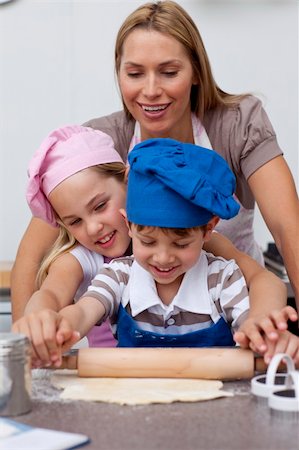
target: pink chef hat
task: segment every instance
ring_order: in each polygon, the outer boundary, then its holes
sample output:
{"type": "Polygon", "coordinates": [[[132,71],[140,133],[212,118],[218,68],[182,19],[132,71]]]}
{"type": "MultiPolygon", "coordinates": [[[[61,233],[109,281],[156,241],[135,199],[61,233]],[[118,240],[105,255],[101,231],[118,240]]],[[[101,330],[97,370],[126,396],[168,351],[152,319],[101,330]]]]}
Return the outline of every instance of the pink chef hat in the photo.
{"type": "Polygon", "coordinates": [[[75,125],[70,125],[52,131],[44,140],[30,162],[28,169],[29,180],[26,195],[27,201],[33,215],[40,218],[53,226],[57,226],[56,220],[53,209],[48,199],[50,192],[59,184],[67,178],[83,169],[100,164],[115,162],[123,162],[117,151],[115,150],[112,138],[108,135],[98,130],[86,127],[75,125]]]}

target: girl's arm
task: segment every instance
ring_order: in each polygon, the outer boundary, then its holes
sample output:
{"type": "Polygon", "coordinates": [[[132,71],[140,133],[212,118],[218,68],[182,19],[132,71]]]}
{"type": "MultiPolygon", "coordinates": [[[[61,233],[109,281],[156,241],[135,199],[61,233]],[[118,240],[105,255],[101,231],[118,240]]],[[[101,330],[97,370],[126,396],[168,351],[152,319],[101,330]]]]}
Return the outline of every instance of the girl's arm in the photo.
{"type": "Polygon", "coordinates": [[[51,309],[57,312],[69,304],[73,303],[75,295],[83,279],[83,270],[77,258],[68,252],[61,255],[51,263],[48,274],[40,287],[32,296],[25,307],[24,314],[26,316],[31,313],[34,313],[46,308],[51,309]]]}
{"type": "Polygon", "coordinates": [[[58,229],[52,227],[41,220],[33,217],[20,243],[14,265],[12,269],[11,280],[12,319],[14,321],[21,317],[28,301],[36,289],[35,280],[41,262],[44,256],[54,242],[58,235],[58,229]]]}
{"type": "Polygon", "coordinates": [[[248,183],[256,200],[262,215],[268,227],[274,238],[277,247],[280,252],[287,270],[295,295],[297,310],[299,313],[299,238],[299,203],[294,181],[291,173],[283,157],[280,156],[273,159],[254,172],[248,179],[248,183]]]}

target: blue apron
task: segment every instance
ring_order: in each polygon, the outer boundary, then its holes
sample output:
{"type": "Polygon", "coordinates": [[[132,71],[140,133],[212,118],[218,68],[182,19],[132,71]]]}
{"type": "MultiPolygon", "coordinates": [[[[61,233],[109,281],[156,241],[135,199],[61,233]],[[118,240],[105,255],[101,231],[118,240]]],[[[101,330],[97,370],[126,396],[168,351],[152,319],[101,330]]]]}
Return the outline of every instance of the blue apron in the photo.
{"type": "Polygon", "coordinates": [[[208,347],[231,346],[235,346],[231,331],[225,320],[221,317],[218,322],[207,328],[200,330],[179,335],[175,334],[166,335],[142,330],[136,324],[135,320],[130,316],[122,305],[119,306],[117,325],[117,331],[118,347],[208,347]]]}

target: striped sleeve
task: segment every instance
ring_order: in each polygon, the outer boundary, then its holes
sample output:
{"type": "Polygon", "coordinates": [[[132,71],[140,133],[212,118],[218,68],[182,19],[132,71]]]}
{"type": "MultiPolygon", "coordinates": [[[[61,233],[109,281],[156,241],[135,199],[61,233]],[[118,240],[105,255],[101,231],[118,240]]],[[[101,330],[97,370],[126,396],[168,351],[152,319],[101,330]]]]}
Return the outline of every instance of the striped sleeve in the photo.
{"type": "Polygon", "coordinates": [[[117,313],[124,289],[127,285],[129,280],[130,270],[132,263],[132,258],[121,258],[111,262],[108,264],[104,264],[102,268],[92,281],[92,282],[82,297],[92,297],[101,302],[105,309],[105,315],[101,321],[101,322],[114,315],[117,313]]]}
{"type": "Polygon", "coordinates": [[[221,258],[212,258],[208,257],[209,269],[209,274],[208,281],[210,292],[219,312],[223,314],[225,319],[231,327],[232,331],[236,331],[246,318],[249,310],[249,297],[246,282],[240,269],[237,265],[234,260],[227,261],[221,258]]]}

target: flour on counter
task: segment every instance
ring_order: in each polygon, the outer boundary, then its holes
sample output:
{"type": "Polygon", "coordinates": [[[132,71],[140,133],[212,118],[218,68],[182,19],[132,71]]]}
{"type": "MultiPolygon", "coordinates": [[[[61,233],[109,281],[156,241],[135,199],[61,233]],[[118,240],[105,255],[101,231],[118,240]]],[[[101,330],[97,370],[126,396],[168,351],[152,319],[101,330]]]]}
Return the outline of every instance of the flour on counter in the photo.
{"type": "Polygon", "coordinates": [[[51,383],[51,377],[54,371],[49,369],[32,369],[32,393],[31,397],[34,402],[34,400],[48,403],[57,402],[68,402],[60,398],[61,390],[54,387],[51,383]]]}

